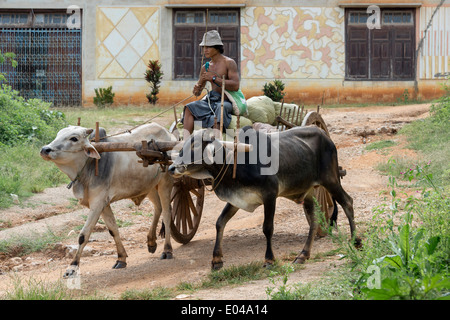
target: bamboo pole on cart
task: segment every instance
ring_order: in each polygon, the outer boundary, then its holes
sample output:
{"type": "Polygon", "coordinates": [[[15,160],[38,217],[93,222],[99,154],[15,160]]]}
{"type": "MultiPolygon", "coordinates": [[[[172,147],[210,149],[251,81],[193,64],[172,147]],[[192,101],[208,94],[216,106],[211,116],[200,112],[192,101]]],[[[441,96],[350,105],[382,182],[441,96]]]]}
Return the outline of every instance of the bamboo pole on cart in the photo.
{"type": "Polygon", "coordinates": [[[224,114],[224,101],[225,83],[225,77],[223,74],[222,79],[222,84],[221,101],[221,111],[220,128],[220,135],[222,135],[223,131],[223,124],[224,118],[223,120],[224,114]]]}

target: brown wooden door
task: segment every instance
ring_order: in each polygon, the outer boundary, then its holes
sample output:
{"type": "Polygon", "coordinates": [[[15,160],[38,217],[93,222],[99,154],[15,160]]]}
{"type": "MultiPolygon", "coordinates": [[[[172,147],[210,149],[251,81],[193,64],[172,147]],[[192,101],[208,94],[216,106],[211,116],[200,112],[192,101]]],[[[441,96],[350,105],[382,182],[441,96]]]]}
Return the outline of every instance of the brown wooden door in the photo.
{"type": "Polygon", "coordinates": [[[351,80],[412,80],[415,76],[414,47],[415,49],[415,27],[413,10],[397,10],[389,9],[382,12],[381,29],[369,29],[366,23],[368,15],[365,11],[357,10],[350,10],[346,11],[346,79],[351,80]]]}

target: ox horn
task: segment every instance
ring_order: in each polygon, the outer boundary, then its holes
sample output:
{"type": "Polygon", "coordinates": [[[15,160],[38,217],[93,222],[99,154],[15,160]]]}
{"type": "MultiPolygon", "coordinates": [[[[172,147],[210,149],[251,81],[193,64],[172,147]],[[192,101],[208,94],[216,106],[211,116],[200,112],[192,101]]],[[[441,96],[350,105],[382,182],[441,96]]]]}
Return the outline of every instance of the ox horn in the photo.
{"type": "MultiPolygon", "coordinates": [[[[249,144],[241,143],[237,143],[237,152],[249,152],[253,151],[253,146],[249,144]]],[[[234,150],[234,142],[230,141],[220,141],[224,146],[225,148],[229,149],[234,150]]]]}

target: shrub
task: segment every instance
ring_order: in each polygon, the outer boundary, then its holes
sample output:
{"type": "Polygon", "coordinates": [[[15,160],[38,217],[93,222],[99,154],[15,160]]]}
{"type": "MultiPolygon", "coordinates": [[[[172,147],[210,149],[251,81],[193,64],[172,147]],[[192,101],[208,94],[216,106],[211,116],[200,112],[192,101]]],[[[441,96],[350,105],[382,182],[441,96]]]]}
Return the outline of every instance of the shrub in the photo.
{"type": "Polygon", "coordinates": [[[10,86],[3,85],[0,90],[0,146],[5,145],[11,146],[23,142],[32,142],[36,141],[40,143],[46,143],[54,138],[55,133],[61,128],[66,126],[65,115],[61,112],[49,109],[51,104],[38,99],[32,99],[26,100],[20,96],[18,91],[12,90],[10,86]]]}
{"type": "Polygon", "coordinates": [[[263,91],[264,95],[272,99],[273,101],[278,102],[282,101],[285,95],[286,94],[282,91],[285,89],[285,84],[280,80],[274,80],[273,83],[266,83],[262,91],[263,91]]]}
{"type": "MultiPolygon", "coordinates": [[[[0,49],[0,65],[2,64],[6,61],[11,63],[12,67],[17,67],[17,62],[15,59],[15,54],[11,52],[2,53],[0,49]]],[[[5,82],[6,82],[6,78],[4,73],[0,73],[0,83],[5,82]]]]}
{"type": "Polygon", "coordinates": [[[150,94],[147,94],[146,96],[149,102],[154,105],[157,101],[158,99],[157,95],[159,92],[160,84],[163,74],[161,70],[161,65],[158,60],[150,60],[148,66],[148,68],[145,73],[145,80],[150,84],[151,90],[150,94]]]}
{"type": "Polygon", "coordinates": [[[450,242],[448,222],[450,218],[450,200],[443,190],[435,186],[427,165],[417,167],[407,173],[407,178],[412,184],[413,188],[423,184],[422,189],[410,195],[405,192],[399,191],[395,176],[389,176],[390,200],[375,208],[372,223],[364,235],[365,240],[363,251],[347,250],[347,255],[355,264],[354,270],[358,270],[360,276],[355,288],[365,297],[372,299],[441,299],[449,296],[450,286],[448,263],[450,256],[450,242]]]}
{"type": "Polygon", "coordinates": [[[95,98],[94,96],[94,104],[99,108],[103,108],[112,104],[113,104],[115,95],[112,91],[112,86],[111,86],[107,88],[96,88],[94,89],[96,96],[95,98]]]}

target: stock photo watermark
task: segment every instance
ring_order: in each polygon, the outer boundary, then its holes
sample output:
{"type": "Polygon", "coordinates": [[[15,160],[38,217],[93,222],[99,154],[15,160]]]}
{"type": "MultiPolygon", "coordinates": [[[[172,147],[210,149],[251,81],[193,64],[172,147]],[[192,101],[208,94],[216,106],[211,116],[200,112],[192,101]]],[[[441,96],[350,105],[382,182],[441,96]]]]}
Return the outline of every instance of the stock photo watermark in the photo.
{"type": "Polygon", "coordinates": [[[68,29],[81,29],[81,8],[76,5],[72,5],[67,8],[66,13],[71,15],[67,18],[67,20],[66,25],[68,29]]]}
{"type": "Polygon", "coordinates": [[[77,290],[81,289],[81,271],[79,267],[80,266],[70,265],[67,271],[68,273],[70,270],[70,276],[67,277],[66,281],[66,285],[68,289],[73,290],[77,290]]]}
{"type": "Polygon", "coordinates": [[[375,5],[372,5],[367,8],[366,13],[371,14],[368,18],[366,24],[368,29],[381,29],[381,12],[380,7],[379,7],[375,5]]]}
{"type": "MultiPolygon", "coordinates": [[[[185,164],[198,164],[203,163],[207,165],[218,164],[243,164],[248,165],[261,164],[260,175],[273,175],[277,173],[279,168],[279,135],[275,134],[270,134],[270,138],[255,129],[239,130],[238,141],[240,143],[235,146],[239,149],[239,144],[251,145],[251,150],[237,152],[236,158],[232,156],[234,146],[229,148],[227,152],[218,152],[224,149],[224,143],[234,143],[233,139],[236,134],[235,129],[227,129],[225,133],[227,137],[231,137],[231,140],[221,141],[222,135],[219,130],[208,128],[199,133],[193,135],[190,143],[185,143],[181,158],[177,162],[185,164]],[[207,142],[208,146],[204,146],[203,142],[207,142]]],[[[196,125],[201,125],[201,122],[195,121],[196,125]]]]}
{"type": "Polygon", "coordinates": [[[370,289],[381,289],[381,271],[379,267],[375,265],[372,265],[367,268],[366,272],[367,274],[371,274],[368,278],[366,283],[369,290],[370,289]]]}

